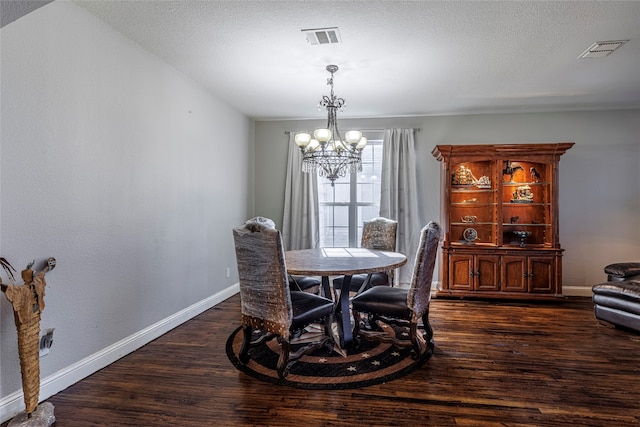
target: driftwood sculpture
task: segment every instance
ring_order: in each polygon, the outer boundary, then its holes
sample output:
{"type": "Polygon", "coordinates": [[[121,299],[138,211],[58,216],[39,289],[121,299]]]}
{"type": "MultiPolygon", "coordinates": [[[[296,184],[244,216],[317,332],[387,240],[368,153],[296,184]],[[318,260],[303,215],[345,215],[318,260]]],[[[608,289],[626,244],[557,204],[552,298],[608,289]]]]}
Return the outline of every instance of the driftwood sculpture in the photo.
{"type": "MultiPolygon", "coordinates": [[[[26,415],[29,419],[38,406],[40,386],[39,349],[40,317],[45,305],[44,298],[46,284],[45,279],[45,273],[54,268],[56,263],[54,258],[49,258],[44,268],[38,273],[31,269],[34,263],[30,263],[21,273],[24,285],[3,284],[0,277],[0,288],[12,305],[14,312],[14,318],[17,330],[18,346],[26,415]]],[[[0,264],[9,278],[14,281],[13,271],[16,271],[6,259],[0,257],[0,264]]]]}

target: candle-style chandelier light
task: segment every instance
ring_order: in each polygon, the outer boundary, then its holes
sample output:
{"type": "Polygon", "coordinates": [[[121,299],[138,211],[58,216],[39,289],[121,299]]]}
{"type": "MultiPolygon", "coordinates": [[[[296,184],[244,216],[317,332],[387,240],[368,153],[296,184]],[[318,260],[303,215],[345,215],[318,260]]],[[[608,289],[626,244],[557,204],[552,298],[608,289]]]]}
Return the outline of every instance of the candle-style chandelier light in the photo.
{"type": "Polygon", "coordinates": [[[331,77],[327,80],[327,84],[331,86],[330,96],[324,95],[320,101],[319,106],[323,106],[327,109],[328,117],[328,127],[314,130],[313,137],[307,132],[297,132],[294,139],[297,146],[301,149],[303,157],[302,164],[303,172],[315,173],[330,180],[332,187],[337,178],[346,176],[347,172],[357,172],[362,170],[361,154],[367,143],[367,139],[362,136],[362,132],[355,130],[347,131],[343,140],[340,134],[337,123],[337,110],[344,106],[345,100],[334,95],[333,76],[338,69],[337,65],[328,65],[325,69],[331,73],[331,77]]]}

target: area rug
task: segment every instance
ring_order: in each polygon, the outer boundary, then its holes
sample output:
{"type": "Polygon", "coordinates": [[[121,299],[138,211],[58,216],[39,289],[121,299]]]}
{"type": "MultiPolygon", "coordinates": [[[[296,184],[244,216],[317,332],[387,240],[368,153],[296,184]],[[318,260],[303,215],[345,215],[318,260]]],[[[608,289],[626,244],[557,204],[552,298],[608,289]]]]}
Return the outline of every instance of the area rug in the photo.
{"type": "MultiPolygon", "coordinates": [[[[284,380],[277,376],[276,366],[279,355],[279,345],[275,339],[251,350],[251,359],[246,365],[239,362],[238,354],[244,336],[240,327],[231,333],[226,344],[227,355],[232,364],[239,370],[255,378],[271,383],[307,389],[344,389],[364,387],[388,382],[406,375],[422,366],[430,357],[433,351],[433,344],[427,351],[427,346],[423,344],[423,353],[416,359],[411,357],[410,348],[400,349],[387,343],[375,343],[363,340],[357,348],[345,350],[338,348],[331,350],[323,348],[303,357],[291,366],[288,376],[284,380]]],[[[394,333],[406,336],[406,330],[396,329],[394,333]]]]}

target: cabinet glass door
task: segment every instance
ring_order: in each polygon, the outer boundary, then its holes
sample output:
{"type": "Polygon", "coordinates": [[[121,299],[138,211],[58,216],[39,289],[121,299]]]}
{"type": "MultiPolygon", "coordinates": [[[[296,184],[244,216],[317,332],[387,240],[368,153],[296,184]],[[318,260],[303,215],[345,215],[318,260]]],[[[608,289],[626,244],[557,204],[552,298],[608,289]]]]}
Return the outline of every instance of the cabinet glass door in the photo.
{"type": "Polygon", "coordinates": [[[547,164],[524,161],[512,160],[503,161],[502,180],[502,229],[501,244],[508,246],[517,246],[521,247],[550,245],[551,232],[551,183],[547,164]]]}
{"type": "Polygon", "coordinates": [[[452,164],[449,219],[450,229],[450,239],[452,244],[486,244],[495,245],[497,238],[497,213],[495,173],[495,161],[479,161],[452,164]]]}

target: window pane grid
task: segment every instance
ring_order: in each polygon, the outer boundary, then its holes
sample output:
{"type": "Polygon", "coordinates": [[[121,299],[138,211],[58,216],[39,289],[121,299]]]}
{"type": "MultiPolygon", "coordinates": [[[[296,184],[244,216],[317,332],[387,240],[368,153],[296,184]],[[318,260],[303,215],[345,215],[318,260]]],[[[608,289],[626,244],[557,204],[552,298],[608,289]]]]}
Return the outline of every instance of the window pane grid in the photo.
{"type": "Polygon", "coordinates": [[[370,140],[362,154],[362,171],[336,179],[333,187],[328,179],[319,178],[318,182],[320,213],[320,247],[339,247],[360,246],[363,222],[379,215],[380,181],[382,153],[382,140],[370,140]]]}

